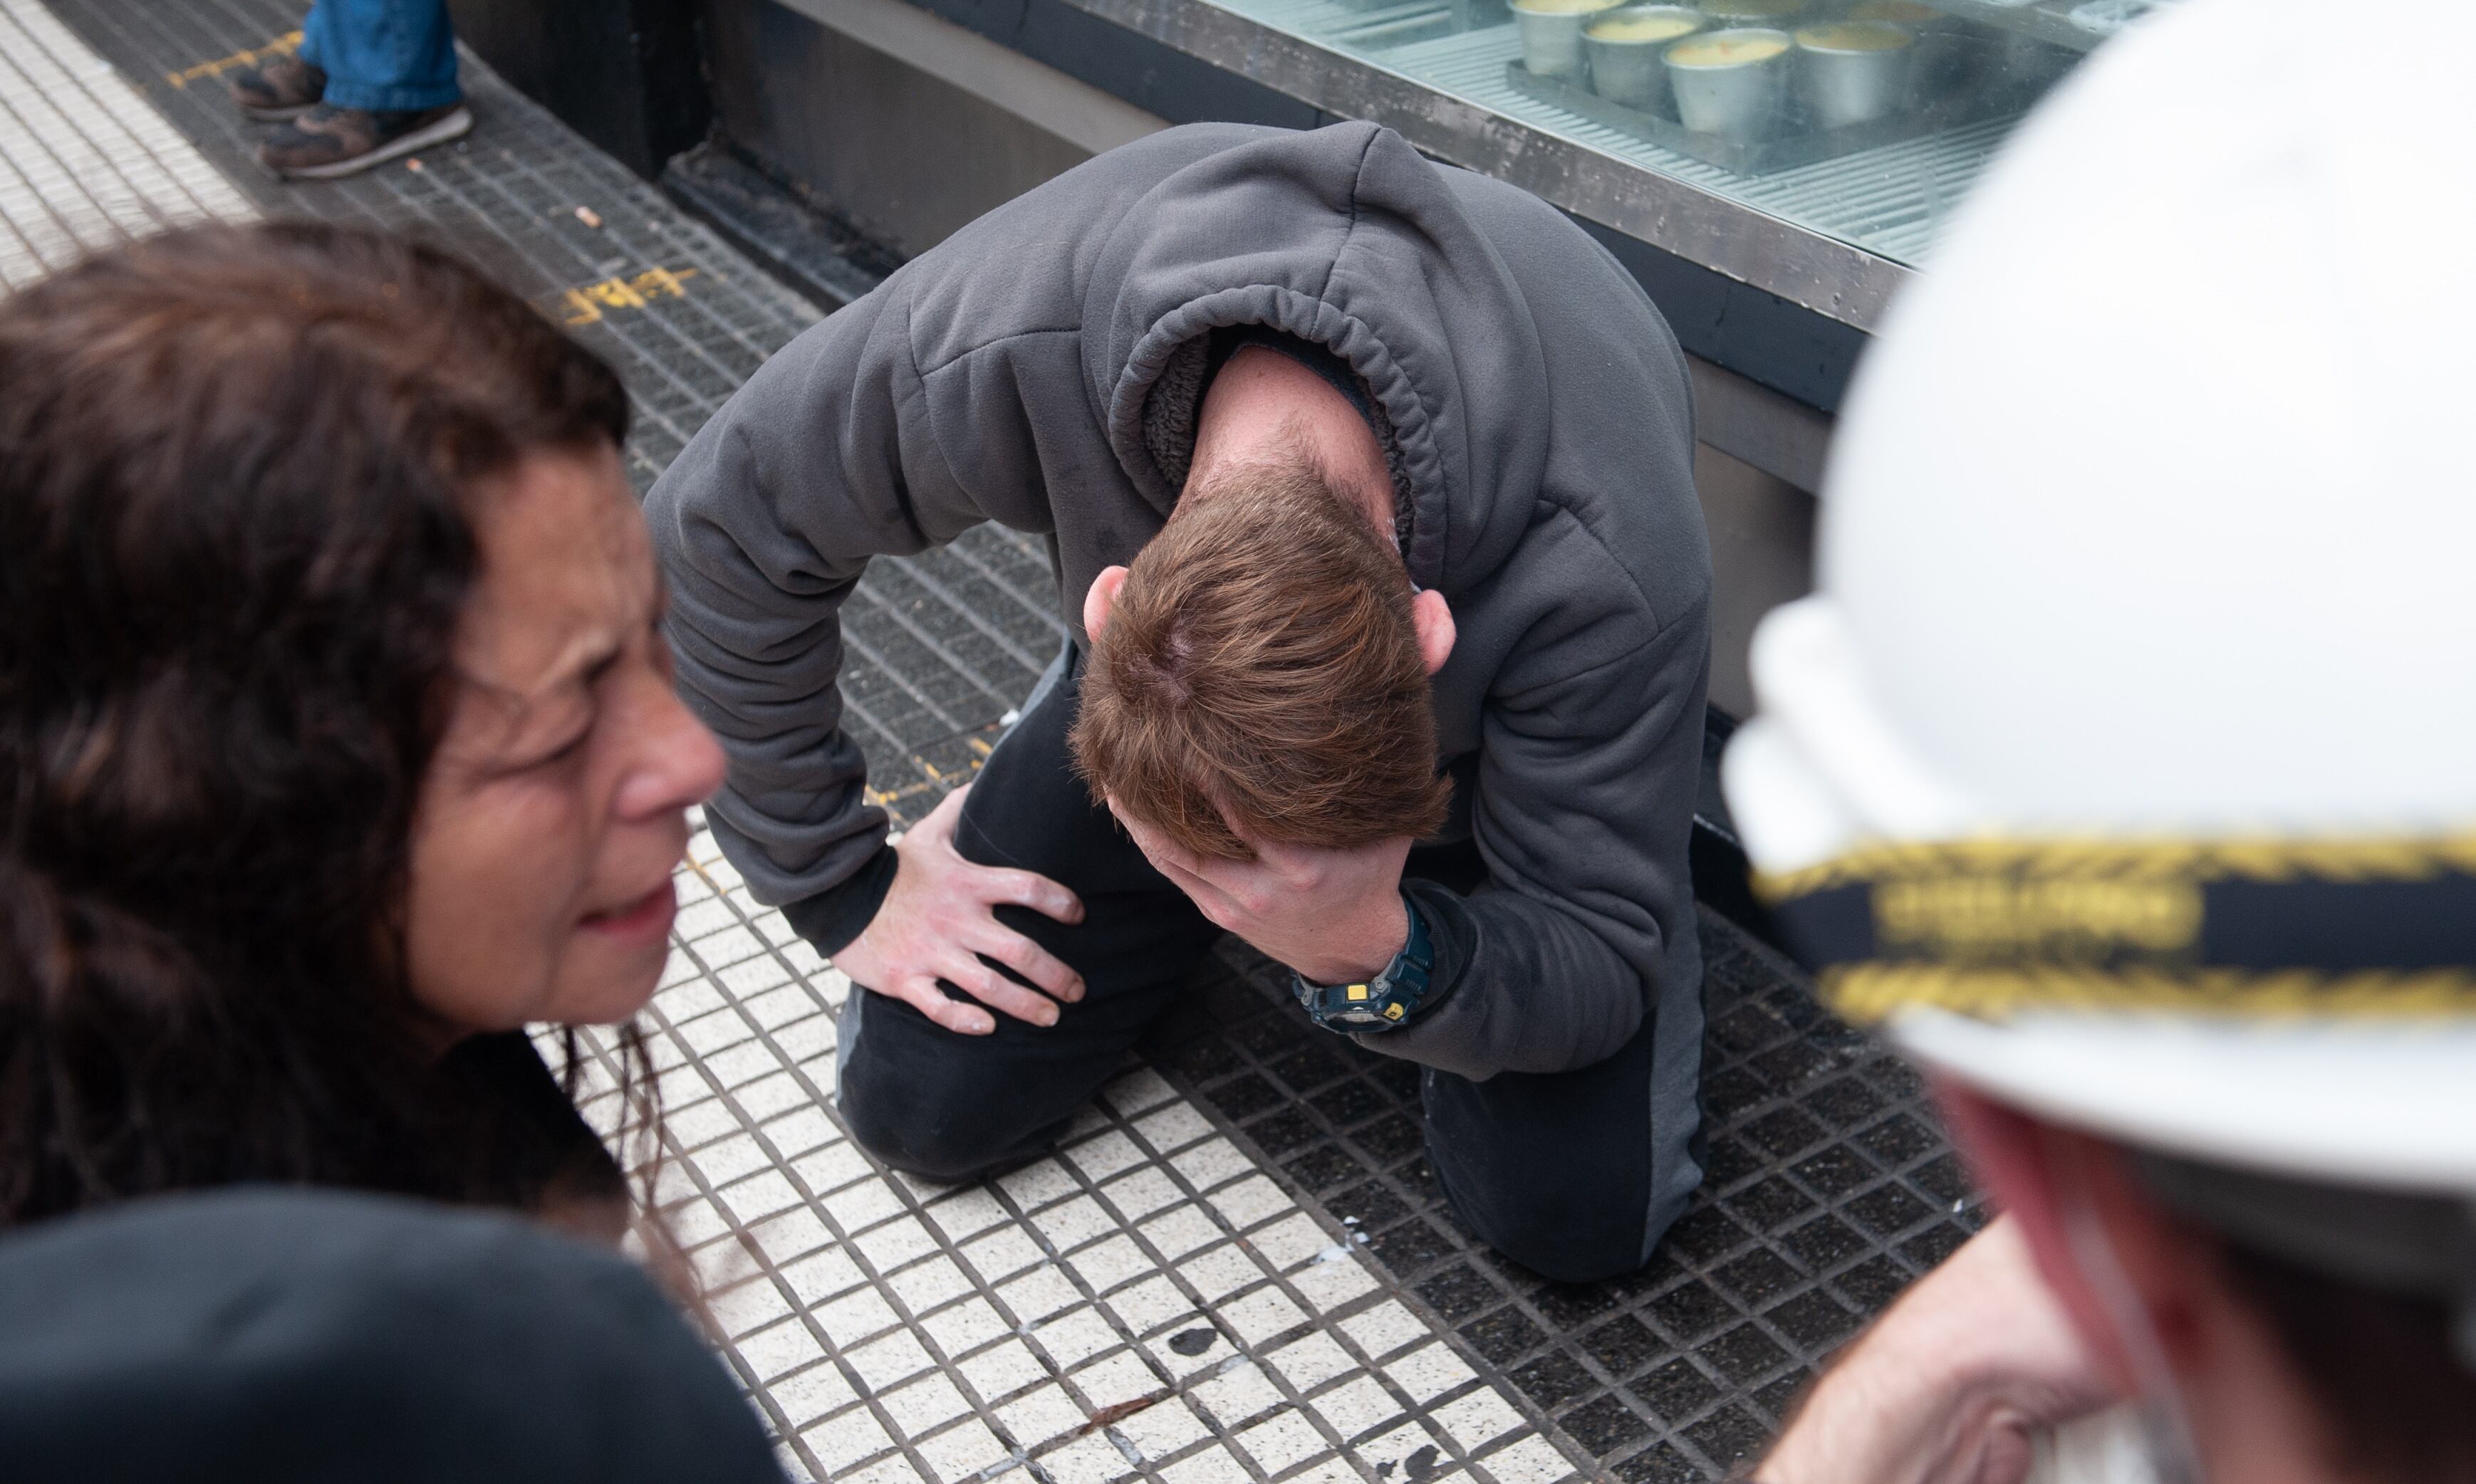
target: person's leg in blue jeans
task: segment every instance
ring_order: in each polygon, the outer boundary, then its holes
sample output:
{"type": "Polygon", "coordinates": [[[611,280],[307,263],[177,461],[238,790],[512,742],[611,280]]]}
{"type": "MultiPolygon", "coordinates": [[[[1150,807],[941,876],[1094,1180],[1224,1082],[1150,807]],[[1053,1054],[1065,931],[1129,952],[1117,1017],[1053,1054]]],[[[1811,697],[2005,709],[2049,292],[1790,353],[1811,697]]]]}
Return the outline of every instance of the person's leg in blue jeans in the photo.
{"type": "Polygon", "coordinates": [[[260,159],[272,169],[287,179],[321,179],[349,174],[469,132],[472,118],[461,103],[453,36],[445,0],[317,0],[306,20],[299,60],[324,77],[321,100],[261,146],[260,159]]]}
{"type": "Polygon", "coordinates": [[[445,0],[317,0],[304,23],[300,57],[328,75],[323,102],[341,108],[379,112],[419,112],[456,102],[460,98],[453,34],[445,0]]]}

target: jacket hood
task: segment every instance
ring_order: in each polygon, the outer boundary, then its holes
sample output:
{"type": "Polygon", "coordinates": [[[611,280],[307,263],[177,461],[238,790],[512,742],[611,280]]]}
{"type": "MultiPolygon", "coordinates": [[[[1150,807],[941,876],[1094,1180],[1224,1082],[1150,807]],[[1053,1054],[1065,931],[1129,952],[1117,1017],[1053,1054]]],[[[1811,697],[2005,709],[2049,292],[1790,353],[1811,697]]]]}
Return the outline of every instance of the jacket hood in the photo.
{"type": "Polygon", "coordinates": [[[1146,443],[1145,417],[1151,391],[1184,345],[1221,327],[1258,323],[1327,348],[1355,369],[1387,419],[1412,499],[1402,555],[1413,581],[1452,593],[1459,575],[1491,572],[1527,527],[1547,458],[1549,430],[1539,401],[1548,377],[1538,329],[1512,273],[1450,188],[1447,173],[1388,129],[1357,122],[1242,141],[1169,174],[1124,215],[1095,257],[1081,309],[1085,372],[1118,460],[1142,495],[1166,512],[1179,493],[1146,443]]]}

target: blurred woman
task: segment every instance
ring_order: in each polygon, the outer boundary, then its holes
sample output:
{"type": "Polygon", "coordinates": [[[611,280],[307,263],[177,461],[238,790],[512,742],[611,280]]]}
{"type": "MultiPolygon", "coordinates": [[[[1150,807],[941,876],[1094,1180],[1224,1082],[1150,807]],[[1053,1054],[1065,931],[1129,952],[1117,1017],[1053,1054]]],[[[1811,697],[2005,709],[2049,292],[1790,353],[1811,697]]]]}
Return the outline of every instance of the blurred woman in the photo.
{"type": "MultiPolygon", "coordinates": [[[[624,1024],[650,998],[664,960],[688,807],[719,783],[720,752],[672,692],[659,582],[620,458],[628,401],[612,371],[526,306],[449,257],[370,233],[290,225],[184,231],[105,255],[0,303],[0,1226],[159,1192],[255,1181],[353,1187],[515,1209],[615,1237],[629,1209],[619,1167],[574,1108],[575,1037],[562,1088],[521,1027],[624,1024]]],[[[630,1125],[644,1137],[657,1117],[638,1043],[627,1032],[630,1125]]]]}

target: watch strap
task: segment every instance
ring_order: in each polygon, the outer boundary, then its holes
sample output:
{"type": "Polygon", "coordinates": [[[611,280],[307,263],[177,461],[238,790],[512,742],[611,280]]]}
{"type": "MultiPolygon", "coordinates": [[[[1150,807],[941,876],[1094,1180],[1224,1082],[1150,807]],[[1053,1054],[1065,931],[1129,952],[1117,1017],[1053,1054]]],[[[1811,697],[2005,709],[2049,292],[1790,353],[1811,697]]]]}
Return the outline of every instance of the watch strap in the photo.
{"type": "Polygon", "coordinates": [[[1409,933],[1403,947],[1378,974],[1368,980],[1331,985],[1316,984],[1292,971],[1292,991],[1313,1020],[1327,1028],[1350,1032],[1383,1031],[1395,1028],[1414,1015],[1431,984],[1434,965],[1433,939],[1415,902],[1403,895],[1409,933]]]}

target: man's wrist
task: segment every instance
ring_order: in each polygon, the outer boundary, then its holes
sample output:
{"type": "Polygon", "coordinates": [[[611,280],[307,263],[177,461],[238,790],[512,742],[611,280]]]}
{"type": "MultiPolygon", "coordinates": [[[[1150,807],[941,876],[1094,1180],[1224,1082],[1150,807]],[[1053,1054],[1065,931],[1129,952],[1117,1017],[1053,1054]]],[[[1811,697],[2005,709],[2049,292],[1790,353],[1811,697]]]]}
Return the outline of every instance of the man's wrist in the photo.
{"type": "Polygon", "coordinates": [[[1433,982],[1434,952],[1432,940],[1416,907],[1404,901],[1406,933],[1403,945],[1374,976],[1332,983],[1316,983],[1293,971],[1292,992],[1314,1021],[1325,1028],[1347,1033],[1381,1032],[1401,1026],[1424,1006],[1433,982]]]}
{"type": "Polygon", "coordinates": [[[1411,935],[1407,903],[1398,888],[1389,893],[1385,908],[1371,915],[1376,922],[1362,934],[1357,945],[1339,948],[1319,958],[1313,965],[1294,964],[1290,967],[1312,982],[1327,984],[1369,980],[1381,973],[1405,949],[1411,935]],[[1389,909],[1389,922],[1382,914],[1389,909]]]}
{"type": "Polygon", "coordinates": [[[893,845],[883,845],[857,871],[821,893],[787,903],[781,909],[790,927],[822,954],[831,958],[864,931],[879,911],[890,890],[899,866],[899,856],[893,845]]]}

